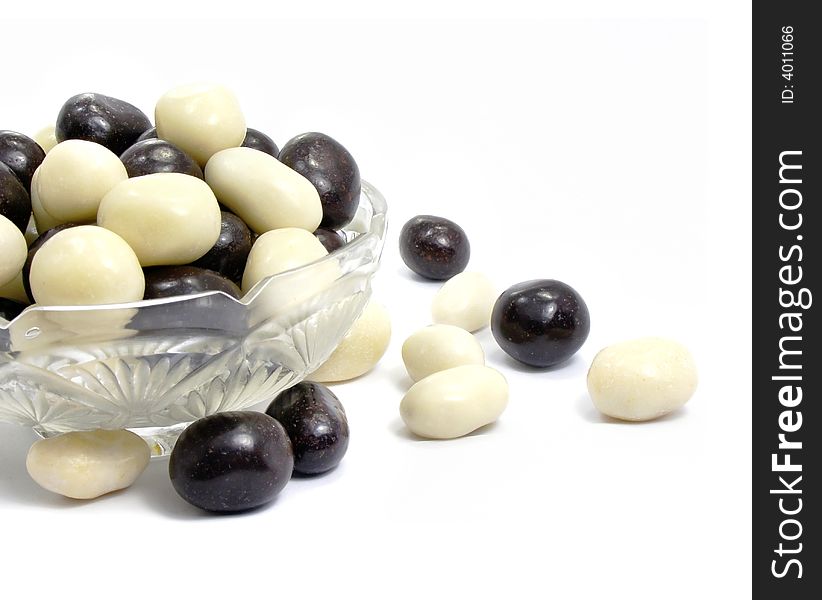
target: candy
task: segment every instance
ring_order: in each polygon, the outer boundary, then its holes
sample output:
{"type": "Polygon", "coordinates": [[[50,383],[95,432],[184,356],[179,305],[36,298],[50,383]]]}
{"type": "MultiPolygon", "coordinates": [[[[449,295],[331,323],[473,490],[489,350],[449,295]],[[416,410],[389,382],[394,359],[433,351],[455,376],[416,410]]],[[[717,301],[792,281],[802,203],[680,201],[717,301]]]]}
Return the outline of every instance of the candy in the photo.
{"type": "Polygon", "coordinates": [[[86,225],[59,231],[40,247],[31,264],[30,281],[32,293],[36,302],[42,305],[82,305],[132,302],[143,298],[144,288],[144,275],[135,253],[123,239],[114,233],[101,227],[86,225]]]}
{"type": "Polygon", "coordinates": [[[391,333],[390,317],[387,310],[380,304],[371,301],[366,306],[361,315],[329,358],[309,376],[310,380],[321,382],[336,382],[348,380],[363,375],[372,369],[383,356],[389,344],[391,333]]]}
{"type": "Polygon", "coordinates": [[[349,428],[344,408],[334,393],[326,387],[318,383],[303,381],[283,392],[273,400],[265,412],[283,425],[291,441],[294,453],[294,472],[311,475],[325,472],[337,466],[347,451],[349,440],[349,428]]]}
{"type": "Polygon", "coordinates": [[[145,131],[135,140],[135,144],[145,140],[152,139],[158,139],[157,130],[156,132],[156,127],[152,127],[145,131]]]}
{"type": "Polygon", "coordinates": [[[101,145],[92,142],[76,139],[60,142],[50,151],[37,171],[33,180],[33,194],[36,194],[43,211],[59,222],[72,222],[85,223],[94,222],[101,199],[117,184],[129,178],[127,172],[117,155],[101,145]]]}
{"type": "Polygon", "coordinates": [[[264,278],[307,264],[325,256],[327,252],[318,239],[306,230],[297,228],[284,228],[270,231],[260,236],[254,244],[249,254],[242,282],[242,291],[247,292],[264,278]]]}
{"type": "Polygon", "coordinates": [[[266,153],[276,158],[278,157],[279,149],[274,141],[267,135],[255,129],[247,128],[246,135],[241,145],[244,147],[252,148],[266,153]]]}
{"type": "Polygon", "coordinates": [[[214,245],[206,254],[196,261],[192,265],[218,272],[234,282],[240,282],[253,242],[252,233],[244,222],[239,217],[229,212],[221,211],[221,225],[219,237],[214,245]]]}
{"type": "Polygon", "coordinates": [[[210,250],[219,237],[221,226],[221,215],[218,203],[211,190],[203,181],[192,176],[176,173],[157,173],[124,180],[108,192],[100,203],[97,219],[99,225],[116,233],[128,242],[138,257],[142,266],[187,264],[200,258],[210,250]]]}
{"type": "Polygon", "coordinates": [[[52,148],[56,146],[58,142],[56,138],[55,125],[47,125],[38,131],[33,137],[35,141],[42,149],[47,154],[52,148]]]}
{"type": "Polygon", "coordinates": [[[419,275],[428,279],[439,280],[448,279],[461,272],[466,268],[470,257],[470,245],[464,230],[457,224],[447,219],[428,215],[421,215],[410,219],[402,228],[399,241],[401,258],[410,269],[419,275]]]}
{"type": "Polygon", "coordinates": [[[401,417],[410,430],[418,436],[437,439],[448,439],[460,437],[497,420],[507,406],[508,398],[508,384],[500,373],[488,367],[477,365],[465,365],[435,373],[414,384],[402,399],[400,406],[401,417]]]}
{"type": "Polygon", "coordinates": [[[159,138],[170,142],[184,151],[202,166],[216,153],[227,148],[238,147],[244,140],[246,133],[245,119],[237,99],[229,89],[221,85],[205,83],[179,86],[167,92],[158,100],[155,110],[156,131],[159,138]]]}
{"type": "Polygon", "coordinates": [[[294,459],[291,443],[283,426],[269,415],[253,412],[223,412],[202,418],[189,426],[180,436],[170,456],[169,473],[173,487],[182,498],[194,506],[213,512],[234,512],[252,509],[270,502],[287,484],[292,474],[294,459]]]}
{"type": "Polygon", "coordinates": [[[346,244],[345,238],[339,232],[329,229],[319,228],[314,231],[315,238],[317,237],[329,253],[330,253],[342,247],[346,244]]]}
{"type": "Polygon", "coordinates": [[[45,231],[35,239],[29,247],[26,259],[22,269],[23,284],[27,295],[33,302],[34,298],[30,286],[30,276],[31,264],[37,252],[43,244],[60,231],[76,226],[75,224],[69,223],[64,223],[53,227],[45,231]]]}
{"type": "Polygon", "coordinates": [[[126,430],[97,430],[85,432],[72,432],[35,442],[27,453],[26,466],[29,474],[42,488],[74,499],[90,499],[131,486],[147,466],[150,458],[150,448],[138,435],[126,430]]]}
{"type": "Polygon", "coordinates": [[[30,190],[32,174],[42,162],[45,156],[43,149],[32,139],[22,134],[11,131],[0,131],[0,161],[13,171],[27,191],[30,190]]]}
{"type": "Polygon", "coordinates": [[[594,358],[587,377],[587,385],[592,401],[599,411],[614,418],[631,421],[643,421],[657,418],[677,409],[686,403],[692,396],[697,386],[696,366],[689,351],[679,343],[668,339],[649,337],[618,343],[601,350],[594,358]]]}
{"type": "Polygon", "coordinates": [[[279,153],[279,160],[308,179],[319,193],[323,214],[321,226],[333,229],[340,229],[349,223],[356,214],[361,188],[359,169],[354,159],[345,147],[331,137],[321,133],[304,133],[289,140],[279,153]]]}
{"type": "Polygon", "coordinates": [[[20,304],[27,305],[31,303],[31,301],[26,292],[23,283],[22,271],[20,272],[10,281],[4,285],[0,286],[0,298],[11,300],[20,304]]]}
{"type": "Polygon", "coordinates": [[[266,153],[250,148],[232,148],[216,153],[209,161],[205,168],[205,179],[212,188],[219,201],[244,220],[252,230],[261,234],[274,229],[296,227],[312,232],[317,228],[322,218],[322,207],[318,193],[308,180],[266,153]]]}
{"type": "Polygon", "coordinates": [[[144,270],[145,279],[145,288],[144,299],[150,299],[163,298],[181,295],[196,294],[211,291],[221,291],[235,298],[239,298],[241,294],[238,286],[225,277],[213,271],[192,266],[165,266],[148,268],[144,270]]]}
{"type": "Polygon", "coordinates": [[[484,353],[481,346],[474,336],[462,328],[450,325],[432,325],[416,332],[406,339],[401,350],[403,362],[409,375],[413,381],[418,381],[434,373],[459,366],[472,364],[479,365],[485,365],[484,353]]]}
{"type": "Polygon", "coordinates": [[[118,156],[131,146],[142,133],[151,126],[149,119],[141,110],[129,103],[106,95],[94,93],[83,93],[70,98],[65,102],[58,115],[55,129],[56,139],[60,142],[72,139],[86,140],[102,145],[118,156]]]}
{"type": "Polygon", "coordinates": [[[26,260],[28,250],[24,235],[11,221],[0,214],[0,286],[3,286],[11,282],[21,270],[26,260]]]}
{"type": "Polygon", "coordinates": [[[25,232],[32,209],[30,198],[25,188],[13,171],[4,164],[0,163],[0,216],[6,217],[19,229],[21,233],[25,232]]]}
{"type": "Polygon", "coordinates": [[[474,272],[464,272],[454,276],[443,285],[435,296],[432,305],[432,318],[435,323],[457,326],[471,332],[479,330],[489,325],[492,310],[497,296],[496,289],[491,281],[484,275],[474,272]]]}
{"type": "Polygon", "coordinates": [[[578,292],[563,282],[552,280],[531,280],[511,286],[497,300],[492,311],[491,326],[493,335],[502,350],[518,361],[537,367],[547,367],[567,361],[584,343],[590,330],[590,317],[586,304],[578,292]]]}
{"type": "Polygon", "coordinates": [[[130,177],[136,177],[149,174],[166,172],[173,173],[181,173],[203,179],[202,169],[193,159],[171,143],[157,139],[148,139],[136,143],[126,150],[120,157],[130,177]]]}

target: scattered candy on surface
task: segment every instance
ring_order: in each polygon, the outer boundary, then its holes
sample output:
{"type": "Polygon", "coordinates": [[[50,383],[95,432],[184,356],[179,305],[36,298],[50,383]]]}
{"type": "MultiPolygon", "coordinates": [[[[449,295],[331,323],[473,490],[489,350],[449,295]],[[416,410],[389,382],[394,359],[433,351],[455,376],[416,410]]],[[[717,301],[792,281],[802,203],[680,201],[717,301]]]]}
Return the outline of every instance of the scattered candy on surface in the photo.
{"type": "Polygon", "coordinates": [[[136,255],[126,241],[113,232],[98,226],[84,225],[59,231],[39,248],[31,264],[30,279],[31,290],[36,302],[42,305],[77,305],[119,303],[142,300],[144,292],[144,276],[136,255]]]}
{"type": "Polygon", "coordinates": [[[462,272],[449,279],[436,294],[432,303],[432,318],[434,323],[458,326],[470,332],[477,331],[489,325],[494,304],[498,296],[496,288],[490,280],[484,274],[473,272],[462,272]]]}
{"type": "Polygon", "coordinates": [[[662,338],[648,337],[617,343],[602,350],[595,356],[587,376],[588,390],[595,407],[604,414],[617,419],[632,421],[645,421],[663,416],[681,407],[691,398],[697,387],[697,375],[696,366],[690,352],[678,342],[662,338]]]}
{"type": "Polygon", "coordinates": [[[143,266],[187,264],[200,258],[210,250],[218,239],[221,229],[221,212],[214,194],[205,182],[195,177],[178,173],[156,173],[122,181],[108,192],[100,203],[97,219],[99,225],[116,233],[129,243],[143,266]]]}
{"type": "Polygon", "coordinates": [[[270,502],[283,489],[290,479],[294,465],[294,455],[289,437],[282,425],[272,417],[259,412],[221,412],[195,421],[181,434],[170,456],[169,473],[173,487],[181,497],[192,505],[211,512],[236,512],[252,509],[270,502]]]}
{"type": "Polygon", "coordinates": [[[284,427],[290,438],[294,454],[294,472],[309,475],[324,473],[337,466],[347,451],[349,440],[349,428],[344,408],[335,394],[324,385],[308,381],[303,381],[280,393],[267,408],[266,413],[277,420],[284,427]]]}
{"type": "Polygon", "coordinates": [[[410,377],[413,381],[418,381],[434,373],[463,365],[485,365],[484,353],[480,344],[472,334],[461,328],[450,325],[431,325],[416,332],[406,339],[401,350],[403,362],[410,377]]]}
{"type": "Polygon", "coordinates": [[[401,258],[412,271],[425,278],[435,280],[446,280],[463,271],[469,262],[470,254],[470,245],[465,231],[454,222],[444,218],[427,215],[419,215],[406,222],[400,233],[399,245],[401,258]]]}
{"type": "Polygon", "coordinates": [[[145,469],[150,459],[150,448],[138,435],[126,430],[97,430],[84,432],[72,432],[37,441],[31,446],[26,459],[27,471],[34,481],[47,490],[75,499],[90,499],[131,486],[145,469]]]}
{"type": "Polygon", "coordinates": [[[566,361],[584,344],[590,329],[590,316],[584,300],[573,288],[558,280],[532,280],[517,284],[509,288],[497,299],[492,313],[491,326],[493,335],[500,347],[514,359],[534,367],[549,367],[566,361]]]}
{"type": "Polygon", "coordinates": [[[402,399],[400,406],[401,417],[411,431],[421,437],[437,439],[449,439],[461,437],[497,420],[508,404],[508,384],[504,377],[497,371],[489,367],[478,365],[465,365],[435,373],[415,383],[402,399]]]}
{"type": "Polygon", "coordinates": [[[361,315],[326,362],[308,376],[310,380],[324,383],[345,381],[361,376],[374,368],[386,351],[391,338],[391,327],[390,316],[385,307],[371,300],[366,306],[361,315]]]}
{"type": "Polygon", "coordinates": [[[331,229],[340,229],[350,222],[356,214],[361,188],[359,169],[354,159],[345,147],[329,136],[321,133],[311,132],[294,137],[285,144],[279,154],[279,160],[309,180],[319,193],[323,214],[320,226],[331,229]]]}

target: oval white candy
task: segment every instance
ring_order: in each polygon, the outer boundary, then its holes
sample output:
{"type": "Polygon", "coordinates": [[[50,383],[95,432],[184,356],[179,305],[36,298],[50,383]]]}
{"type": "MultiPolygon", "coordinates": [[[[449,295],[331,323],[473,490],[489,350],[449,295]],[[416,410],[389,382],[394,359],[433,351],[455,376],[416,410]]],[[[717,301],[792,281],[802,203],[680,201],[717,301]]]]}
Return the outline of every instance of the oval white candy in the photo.
{"type": "Polygon", "coordinates": [[[371,300],[366,306],[361,315],[326,362],[318,369],[308,376],[309,380],[317,382],[339,382],[359,377],[374,368],[384,354],[390,341],[391,333],[390,315],[385,307],[371,300]]]}
{"type": "Polygon", "coordinates": [[[315,236],[304,229],[294,228],[284,228],[267,232],[260,236],[255,242],[249,254],[243,275],[242,286],[243,291],[247,292],[257,283],[266,277],[305,265],[328,254],[327,250],[315,236]]]}
{"type": "Polygon", "coordinates": [[[413,385],[402,399],[400,406],[401,417],[411,431],[422,438],[447,439],[461,437],[497,420],[508,404],[508,383],[498,371],[488,367],[477,365],[465,365],[435,373],[413,385]]]}
{"type": "Polygon", "coordinates": [[[219,205],[213,193],[206,183],[195,177],[178,173],[157,173],[125,180],[112,189],[101,201],[97,218],[99,225],[118,234],[131,246],[143,266],[188,264],[200,258],[212,248],[220,235],[221,217],[219,205]]]}
{"type": "Polygon", "coordinates": [[[39,130],[33,137],[33,138],[42,149],[46,154],[58,144],[55,131],[55,125],[48,125],[39,130]]]}
{"type": "Polygon", "coordinates": [[[462,328],[450,325],[432,325],[418,331],[407,338],[402,347],[402,358],[408,373],[412,380],[418,381],[434,373],[459,366],[472,364],[479,365],[485,365],[484,353],[480,344],[472,334],[462,328]]]}
{"type": "Polygon", "coordinates": [[[60,220],[56,219],[45,211],[39,198],[37,191],[37,182],[39,178],[40,166],[35,171],[32,177],[31,192],[32,214],[38,231],[44,232],[60,224],[60,220]]]}
{"type": "Polygon", "coordinates": [[[476,331],[489,325],[492,310],[498,295],[493,283],[483,274],[474,272],[464,272],[456,275],[447,281],[440,289],[435,296],[432,305],[432,316],[434,323],[452,325],[459,327],[471,332],[476,331]]]}
{"type": "Polygon", "coordinates": [[[0,286],[4,286],[13,281],[21,270],[27,258],[28,248],[24,235],[9,219],[0,214],[0,258],[0,286]]]}
{"type": "Polygon", "coordinates": [[[129,245],[118,235],[101,227],[88,225],[70,228],[59,232],[42,245],[35,255],[31,265],[30,284],[36,303],[43,305],[78,305],[120,303],[136,301],[143,298],[145,282],[143,272],[136,255],[129,245]]]}
{"type": "Polygon", "coordinates": [[[607,415],[621,420],[642,421],[658,418],[684,405],[694,393],[697,385],[697,371],[692,356],[684,346],[672,340],[650,337],[618,343],[603,349],[594,358],[587,377],[588,390],[594,404],[598,410],[607,415]]]}
{"type": "Polygon", "coordinates": [[[86,432],[73,432],[35,442],[30,449],[26,461],[27,470],[34,481],[47,490],[75,499],[89,499],[130,486],[147,467],[150,457],[150,448],[138,435],[126,430],[98,430],[86,432]]]}
{"type": "Polygon", "coordinates": [[[120,182],[128,179],[127,171],[118,157],[104,146],[84,140],[72,139],[58,144],[47,155],[37,170],[37,177],[33,182],[40,205],[47,214],[60,223],[72,222],[77,223],[94,222],[99,204],[104,195],[120,182]]]}
{"type": "Polygon", "coordinates": [[[245,138],[246,132],[245,119],[236,96],[225,86],[208,83],[199,83],[180,86],[168,91],[158,100],[155,110],[155,118],[158,137],[179,147],[203,166],[213,154],[223,149],[240,146],[245,138]]]}
{"type": "Polygon", "coordinates": [[[205,167],[205,179],[221,202],[239,216],[257,233],[288,227],[298,227],[312,232],[318,227],[322,217],[322,207],[318,192],[308,179],[281,163],[272,156],[258,150],[243,147],[224,150],[215,154],[205,167]]]}
{"type": "Polygon", "coordinates": [[[31,303],[31,301],[25,291],[24,285],[23,284],[22,271],[17,273],[10,281],[0,287],[0,298],[6,298],[27,305],[31,303]]]}

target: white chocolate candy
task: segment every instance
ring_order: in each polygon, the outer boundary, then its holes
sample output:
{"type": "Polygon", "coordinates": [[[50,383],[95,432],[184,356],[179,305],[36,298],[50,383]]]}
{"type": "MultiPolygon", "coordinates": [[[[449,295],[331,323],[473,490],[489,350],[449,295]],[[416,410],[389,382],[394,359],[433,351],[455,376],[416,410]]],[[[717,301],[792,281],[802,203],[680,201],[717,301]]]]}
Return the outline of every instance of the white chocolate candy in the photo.
{"type": "Polygon", "coordinates": [[[211,249],[219,237],[221,225],[221,215],[219,205],[213,193],[206,183],[195,177],[178,173],[156,173],[126,180],[114,187],[101,201],[97,217],[98,225],[118,234],[132,247],[142,266],[167,265],[184,265],[199,259],[211,249]]]}
{"type": "Polygon", "coordinates": [[[201,166],[205,165],[211,156],[220,150],[240,146],[245,138],[246,132],[245,119],[236,96],[225,86],[207,83],[199,83],[180,86],[168,91],[158,100],[155,110],[155,120],[158,137],[177,146],[197,161],[201,166]]]}
{"type": "Polygon", "coordinates": [[[407,338],[402,347],[402,356],[407,372],[413,381],[418,381],[436,372],[468,364],[485,365],[484,353],[480,344],[473,335],[462,328],[450,325],[432,325],[418,331],[407,338]]]}
{"type": "Polygon", "coordinates": [[[242,147],[224,150],[214,155],[205,167],[205,180],[212,188],[219,201],[239,216],[257,233],[288,227],[297,227],[313,232],[319,225],[322,218],[322,207],[318,192],[308,179],[286,166],[270,155],[255,149],[242,147]]]}
{"type": "Polygon", "coordinates": [[[460,437],[497,420],[507,406],[508,398],[508,385],[506,379],[497,371],[489,367],[478,365],[465,365],[435,373],[413,385],[401,401],[400,412],[402,419],[412,432],[422,437],[438,439],[448,439],[460,437]]]}
{"type": "Polygon", "coordinates": [[[668,339],[649,337],[618,343],[601,350],[594,358],[587,377],[588,390],[596,408],[604,414],[621,420],[642,421],[658,418],[684,405],[694,393],[697,385],[696,367],[690,352],[679,343],[668,339]]]}
{"type": "Polygon", "coordinates": [[[99,204],[104,195],[120,182],[128,179],[127,171],[118,157],[104,146],[84,140],[70,139],[59,144],[51,150],[38,168],[36,180],[33,180],[33,187],[43,210],[60,223],[72,222],[79,223],[94,222],[99,204]]]}
{"type": "Polygon", "coordinates": [[[55,131],[55,125],[47,125],[37,132],[33,137],[33,138],[41,147],[46,154],[58,144],[55,131]]]}
{"type": "Polygon", "coordinates": [[[432,305],[432,316],[434,323],[452,325],[459,327],[471,332],[479,330],[489,325],[492,310],[498,294],[493,284],[485,275],[475,272],[462,272],[449,279],[440,289],[435,296],[432,305]]]}
{"type": "Polygon", "coordinates": [[[30,244],[35,241],[39,234],[36,227],[36,221],[33,212],[29,220],[24,236],[27,244],[30,244]]]}
{"type": "Polygon", "coordinates": [[[138,435],[126,430],[97,430],[86,432],[72,432],[35,442],[29,450],[26,461],[27,470],[34,481],[47,490],[75,499],[89,499],[130,486],[147,467],[150,457],[150,448],[138,435]]]}
{"type": "Polygon", "coordinates": [[[389,314],[385,307],[371,300],[366,306],[361,315],[326,362],[318,369],[308,376],[309,380],[317,382],[335,382],[344,381],[358,377],[370,371],[384,355],[391,337],[391,324],[389,314]]]}
{"type": "Polygon", "coordinates": [[[243,291],[247,292],[257,283],[266,277],[305,265],[329,254],[321,242],[311,233],[303,229],[295,228],[286,228],[269,231],[260,236],[255,242],[249,254],[243,275],[242,286],[243,291]]]}
{"type": "Polygon", "coordinates": [[[23,284],[22,271],[17,273],[17,275],[8,282],[0,287],[0,298],[6,298],[27,305],[31,303],[31,302],[27,295],[23,284]]]}
{"type": "Polygon", "coordinates": [[[61,224],[59,220],[48,214],[43,208],[37,192],[37,182],[39,178],[40,166],[35,171],[32,177],[31,191],[32,215],[35,221],[36,228],[40,232],[44,232],[51,228],[61,224]]]}
{"type": "Polygon", "coordinates": [[[0,214],[0,286],[4,286],[13,281],[21,270],[26,260],[28,248],[24,235],[20,231],[9,219],[0,214]]]}
{"type": "Polygon", "coordinates": [[[121,303],[136,301],[143,298],[145,281],[143,273],[136,255],[129,245],[118,235],[101,227],[87,225],[66,229],[57,233],[40,247],[33,259],[30,274],[30,284],[36,303],[43,305],[75,305],[121,303]]]}

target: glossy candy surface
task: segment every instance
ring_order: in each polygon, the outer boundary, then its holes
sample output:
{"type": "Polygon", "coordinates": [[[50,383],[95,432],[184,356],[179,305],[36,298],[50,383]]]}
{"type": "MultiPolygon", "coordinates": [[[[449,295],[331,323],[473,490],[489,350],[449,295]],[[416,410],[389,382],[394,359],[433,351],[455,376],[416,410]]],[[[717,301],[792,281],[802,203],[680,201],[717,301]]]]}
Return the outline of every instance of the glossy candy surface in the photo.
{"type": "Polygon", "coordinates": [[[51,228],[45,231],[36,238],[28,248],[27,258],[22,269],[23,284],[26,292],[31,301],[34,301],[34,297],[31,291],[30,282],[30,276],[31,264],[37,252],[43,245],[47,241],[57,233],[63,230],[77,226],[72,223],[64,223],[51,228]]]}
{"type": "Polygon", "coordinates": [[[59,112],[55,129],[56,137],[59,142],[71,139],[80,139],[101,144],[118,156],[136,141],[139,136],[151,126],[149,119],[140,109],[125,101],[101,94],[93,93],[83,93],[69,98],[59,112]]]}
{"type": "Polygon", "coordinates": [[[273,400],[265,412],[281,423],[290,437],[294,453],[294,470],[299,473],[311,475],[325,472],[337,466],[347,451],[349,440],[349,428],[344,408],[335,394],[324,385],[308,381],[303,381],[283,392],[273,400]]]}
{"type": "Polygon", "coordinates": [[[247,128],[246,135],[241,145],[244,147],[252,148],[266,153],[276,158],[279,156],[279,148],[273,140],[272,138],[258,130],[250,128],[247,128]]]}
{"type": "Polygon", "coordinates": [[[352,220],[357,210],[361,188],[359,169],[354,159],[345,147],[331,137],[321,133],[305,133],[289,140],[279,153],[279,160],[308,179],[314,186],[319,194],[322,205],[323,216],[320,226],[339,230],[352,220]]]}
{"type": "Polygon", "coordinates": [[[465,231],[454,222],[444,218],[428,215],[420,215],[409,220],[401,230],[399,243],[401,256],[406,265],[413,271],[424,278],[436,280],[448,279],[461,272],[466,268],[470,258],[470,245],[465,231]]]}
{"type": "Polygon", "coordinates": [[[144,299],[151,299],[201,293],[211,291],[222,291],[235,298],[240,298],[240,291],[237,285],[225,277],[211,270],[185,265],[187,266],[164,266],[145,269],[145,288],[144,299]]]}
{"type": "Polygon", "coordinates": [[[156,173],[181,173],[203,179],[203,173],[201,168],[193,159],[180,149],[167,141],[156,139],[148,139],[136,143],[126,150],[120,157],[130,177],[136,177],[156,173]]]}
{"type": "Polygon", "coordinates": [[[32,209],[30,198],[25,188],[13,171],[4,164],[0,163],[0,214],[10,220],[21,232],[25,232],[32,209]]]}
{"type": "Polygon", "coordinates": [[[142,133],[135,141],[135,143],[150,139],[158,139],[157,130],[156,132],[156,127],[152,127],[142,133]]]}
{"type": "Polygon", "coordinates": [[[253,244],[253,235],[242,219],[227,211],[221,211],[221,225],[220,234],[214,246],[202,257],[192,264],[195,266],[204,268],[220,273],[234,282],[240,282],[253,244]]]}
{"type": "Polygon", "coordinates": [[[499,346],[514,359],[532,366],[547,367],[561,363],[570,358],[584,344],[590,329],[590,318],[587,306],[581,296],[567,284],[556,280],[532,280],[517,284],[509,288],[497,299],[492,313],[491,324],[492,332],[499,346]]]}
{"type": "Polygon", "coordinates": [[[294,455],[289,437],[282,425],[270,416],[255,412],[222,412],[200,419],[189,426],[180,436],[170,456],[169,473],[173,487],[182,498],[193,505],[211,512],[234,512],[252,509],[270,502],[288,482],[292,474],[294,463],[294,455]]]}
{"type": "Polygon", "coordinates": [[[26,260],[27,250],[27,246],[24,235],[9,219],[0,215],[0,286],[10,283],[20,272],[26,260]]]}
{"type": "Polygon", "coordinates": [[[342,247],[346,244],[345,238],[338,232],[331,229],[319,228],[314,231],[315,238],[316,236],[329,253],[342,247]]]}
{"type": "Polygon", "coordinates": [[[33,173],[42,162],[45,156],[45,152],[34,140],[23,134],[7,130],[0,132],[0,161],[13,171],[25,188],[29,192],[33,173]]]}

